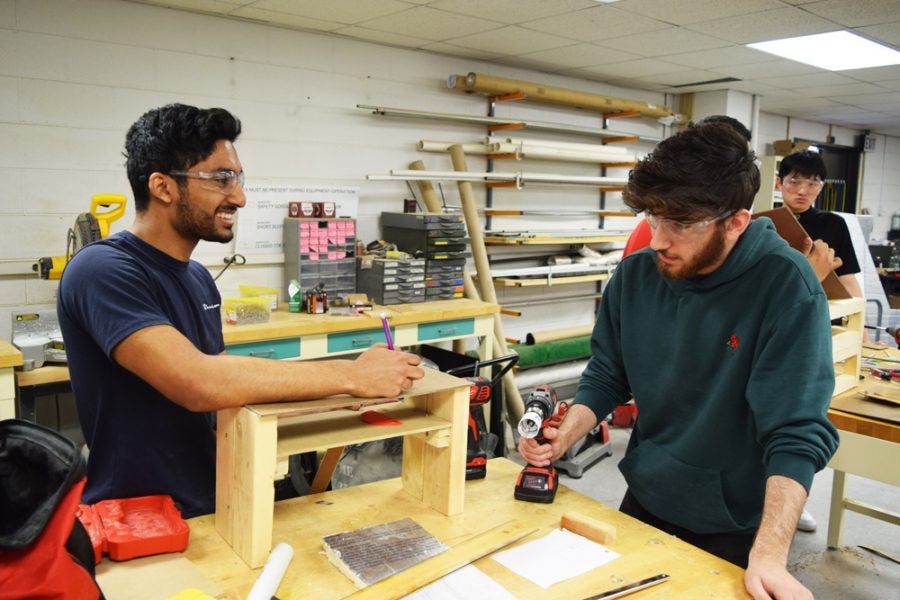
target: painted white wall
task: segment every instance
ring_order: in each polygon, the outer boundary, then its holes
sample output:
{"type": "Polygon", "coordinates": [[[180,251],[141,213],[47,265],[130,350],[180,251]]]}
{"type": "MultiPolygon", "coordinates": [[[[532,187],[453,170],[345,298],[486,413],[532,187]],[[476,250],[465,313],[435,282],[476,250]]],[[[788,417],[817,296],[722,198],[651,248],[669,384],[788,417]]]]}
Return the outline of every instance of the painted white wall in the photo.
{"type": "MultiPolygon", "coordinates": [[[[446,89],[447,75],[477,71],[660,104],[671,100],[660,94],[424,52],[372,44],[114,0],[0,0],[0,204],[0,337],[9,338],[11,312],[54,307],[56,284],[30,275],[9,275],[43,256],[64,254],[66,232],[96,192],[120,193],[130,197],[126,216],[113,224],[113,232],[129,226],[134,212],[121,154],[126,130],[144,111],[172,101],[228,108],[242,120],[245,129],[237,145],[250,184],[350,185],[360,187],[359,232],[365,242],[380,237],[378,217],[382,211],[399,211],[410,193],[403,182],[366,182],[365,175],[403,168],[421,158],[429,169],[450,170],[449,156],[416,152],[417,140],[479,141],[485,132],[477,127],[419,120],[378,118],[354,107],[359,103],[481,115],[488,109],[484,98],[446,89]]],[[[899,205],[900,139],[879,136],[882,143],[867,160],[863,204],[876,215],[889,217],[899,205]]],[[[592,323],[594,302],[562,300],[555,304],[526,307],[522,318],[505,318],[506,335],[520,339],[526,332],[592,323]]],[[[495,208],[598,208],[598,193],[588,188],[558,187],[495,192],[495,208]]],[[[597,114],[521,102],[499,105],[497,115],[599,127],[597,114]]],[[[240,283],[281,287],[282,266],[262,264],[230,268],[218,282],[224,296],[234,295],[240,283]]],[[[793,119],[788,133],[785,118],[762,114],[758,137],[763,143],[793,135],[822,140],[828,125],[793,119]]],[[[496,219],[493,228],[594,228],[595,220],[496,219]]],[[[572,296],[596,291],[593,284],[552,289],[497,290],[501,303],[549,295],[572,296]]],[[[591,166],[548,163],[497,165],[495,169],[549,171],[587,175],[600,174],[591,166]]],[[[661,137],[667,131],[650,119],[635,118],[611,123],[611,128],[647,137],[661,137]]],[[[233,245],[202,244],[197,254],[216,273],[233,245]]],[[[835,129],[836,143],[851,144],[856,131],[835,129]]],[[[459,205],[455,184],[443,184],[447,204],[459,205]]],[[[607,194],[606,209],[622,207],[619,194],[607,194]]],[[[617,219],[610,228],[631,228],[634,219],[617,219]]],[[[483,170],[484,161],[470,156],[469,170],[483,170]]],[[[653,144],[644,142],[628,146],[647,153],[653,144]]],[[[484,190],[475,186],[478,201],[484,203],[484,190]]],[[[887,231],[879,220],[875,233],[887,231]]]]}

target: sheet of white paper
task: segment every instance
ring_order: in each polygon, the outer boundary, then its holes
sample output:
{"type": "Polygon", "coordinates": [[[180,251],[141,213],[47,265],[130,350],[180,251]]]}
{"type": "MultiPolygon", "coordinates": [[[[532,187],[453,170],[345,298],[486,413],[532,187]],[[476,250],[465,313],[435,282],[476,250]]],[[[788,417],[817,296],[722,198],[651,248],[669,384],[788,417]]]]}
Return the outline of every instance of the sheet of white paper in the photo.
{"type": "Polygon", "coordinates": [[[462,598],[489,598],[493,600],[515,600],[515,597],[499,584],[471,564],[453,572],[405,597],[406,600],[458,600],[462,598]]]}
{"type": "Polygon", "coordinates": [[[493,559],[518,574],[546,589],[554,584],[576,576],[607,563],[621,556],[617,553],[612,551],[602,545],[564,529],[555,529],[545,537],[494,555],[493,559]]]}

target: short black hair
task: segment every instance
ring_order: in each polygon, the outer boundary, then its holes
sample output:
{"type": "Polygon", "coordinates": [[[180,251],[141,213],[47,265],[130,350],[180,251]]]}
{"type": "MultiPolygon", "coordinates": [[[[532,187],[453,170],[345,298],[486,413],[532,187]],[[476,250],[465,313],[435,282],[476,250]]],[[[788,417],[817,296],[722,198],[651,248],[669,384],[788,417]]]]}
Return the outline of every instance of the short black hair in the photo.
{"type": "Polygon", "coordinates": [[[729,125],[733,128],[745,138],[748,143],[752,140],[752,133],[745,125],[735,118],[725,115],[713,115],[702,118],[697,124],[722,123],[729,125]]]}
{"type": "Polygon", "coordinates": [[[755,162],[756,157],[741,134],[730,124],[714,122],[693,124],[683,131],[660,142],[653,151],[632,170],[623,194],[624,203],[637,212],[648,212],[674,218],[690,218],[721,215],[750,208],[760,185],[760,174],[755,162]]]}
{"type": "Polygon", "coordinates": [[[135,200],[135,206],[137,213],[146,210],[149,204],[148,180],[153,172],[168,173],[174,170],[186,170],[210,156],[217,142],[223,140],[234,142],[241,132],[241,122],[224,108],[203,109],[183,104],[170,104],[149,111],[142,115],[128,130],[125,144],[126,170],[135,200]]]}
{"type": "Polygon", "coordinates": [[[824,161],[818,153],[810,150],[804,150],[784,157],[779,166],[778,176],[783,180],[787,176],[793,173],[800,176],[813,178],[817,177],[823,180],[826,179],[826,169],[824,161]]]}

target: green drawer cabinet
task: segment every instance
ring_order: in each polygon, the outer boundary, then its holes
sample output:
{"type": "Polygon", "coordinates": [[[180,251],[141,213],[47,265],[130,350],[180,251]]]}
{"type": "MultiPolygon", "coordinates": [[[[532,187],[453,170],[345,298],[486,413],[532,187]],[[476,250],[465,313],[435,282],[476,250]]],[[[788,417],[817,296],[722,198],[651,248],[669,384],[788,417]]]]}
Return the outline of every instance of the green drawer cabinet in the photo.
{"type": "Polygon", "coordinates": [[[423,323],[418,325],[418,341],[423,341],[472,335],[474,332],[474,319],[460,319],[439,322],[423,323]]]}
{"type": "Polygon", "coordinates": [[[298,358],[300,356],[301,344],[301,340],[297,338],[293,339],[273,340],[229,345],[226,348],[228,354],[278,359],[298,358]]]}
{"type": "MultiPolygon", "coordinates": [[[[386,343],[384,332],[382,328],[347,332],[329,334],[327,341],[327,351],[329,354],[334,353],[365,350],[377,343],[386,343]]],[[[392,338],[396,338],[396,335],[392,327],[391,332],[392,338]]]]}

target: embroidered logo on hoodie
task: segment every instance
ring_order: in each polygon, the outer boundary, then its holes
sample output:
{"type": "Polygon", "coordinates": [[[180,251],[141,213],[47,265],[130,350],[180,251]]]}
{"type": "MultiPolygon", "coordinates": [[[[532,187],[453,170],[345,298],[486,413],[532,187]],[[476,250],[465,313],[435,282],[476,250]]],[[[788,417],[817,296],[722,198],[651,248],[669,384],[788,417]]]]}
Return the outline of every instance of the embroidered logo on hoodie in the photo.
{"type": "Polygon", "coordinates": [[[727,346],[732,352],[736,352],[739,346],[739,339],[736,333],[732,333],[727,342],[727,346]]]}

